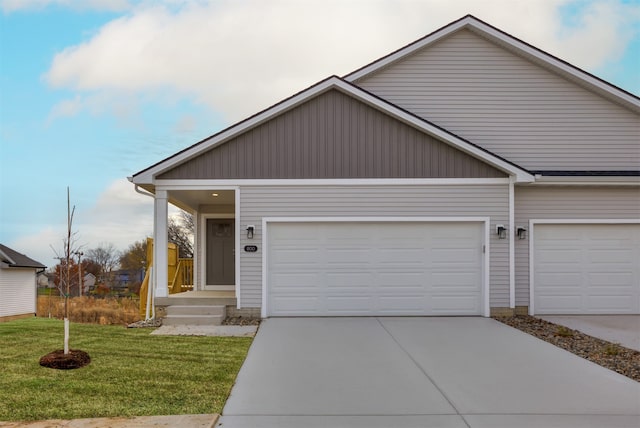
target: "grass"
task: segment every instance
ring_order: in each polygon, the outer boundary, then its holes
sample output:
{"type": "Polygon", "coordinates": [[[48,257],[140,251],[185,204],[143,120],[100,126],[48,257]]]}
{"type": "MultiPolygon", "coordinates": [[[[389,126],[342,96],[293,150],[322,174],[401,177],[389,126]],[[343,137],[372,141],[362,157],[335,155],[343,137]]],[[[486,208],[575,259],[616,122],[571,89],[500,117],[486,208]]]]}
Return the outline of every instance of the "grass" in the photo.
{"type": "Polygon", "coordinates": [[[40,357],[54,350],[63,348],[63,322],[55,319],[30,318],[0,324],[0,421],[5,421],[183,414],[220,413],[250,346],[252,338],[156,336],[150,335],[151,329],[127,329],[123,327],[70,323],[70,347],[88,352],[93,360],[87,367],[74,370],[58,370],[41,367],[38,362],[40,357]]]}

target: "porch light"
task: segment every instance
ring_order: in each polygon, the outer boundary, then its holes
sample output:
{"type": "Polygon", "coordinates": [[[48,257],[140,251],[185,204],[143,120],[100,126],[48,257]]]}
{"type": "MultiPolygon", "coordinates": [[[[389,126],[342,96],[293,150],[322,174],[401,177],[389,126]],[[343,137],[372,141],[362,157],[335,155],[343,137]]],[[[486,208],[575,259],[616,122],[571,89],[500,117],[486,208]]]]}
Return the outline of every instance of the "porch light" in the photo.
{"type": "Polygon", "coordinates": [[[527,229],[523,227],[518,227],[516,233],[518,238],[521,239],[526,239],[527,233],[527,229]]]}
{"type": "Polygon", "coordinates": [[[218,197],[220,195],[217,193],[212,193],[213,198],[214,197],[218,197]]]}
{"type": "Polygon", "coordinates": [[[505,239],[506,237],[506,232],[507,230],[503,224],[497,224],[496,227],[496,234],[498,235],[499,239],[505,239]]]}
{"type": "Polygon", "coordinates": [[[247,239],[253,239],[254,235],[255,226],[253,225],[248,225],[246,229],[247,233],[247,239]]]}

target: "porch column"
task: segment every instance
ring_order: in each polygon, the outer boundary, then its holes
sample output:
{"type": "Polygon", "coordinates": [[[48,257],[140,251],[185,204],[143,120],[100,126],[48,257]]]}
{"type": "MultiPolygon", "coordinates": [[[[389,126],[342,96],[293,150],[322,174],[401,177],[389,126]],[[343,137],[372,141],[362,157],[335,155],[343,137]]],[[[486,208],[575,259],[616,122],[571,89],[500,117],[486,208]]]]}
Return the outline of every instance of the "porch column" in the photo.
{"type": "Polygon", "coordinates": [[[168,198],[167,191],[163,190],[156,190],[154,205],[154,237],[153,260],[153,266],[155,294],[156,297],[168,297],[168,198]]]}
{"type": "Polygon", "coordinates": [[[200,247],[202,243],[200,239],[200,211],[194,210],[192,214],[193,218],[194,226],[194,233],[193,256],[193,290],[201,290],[202,286],[202,282],[200,280],[200,253],[201,255],[200,247]]]}

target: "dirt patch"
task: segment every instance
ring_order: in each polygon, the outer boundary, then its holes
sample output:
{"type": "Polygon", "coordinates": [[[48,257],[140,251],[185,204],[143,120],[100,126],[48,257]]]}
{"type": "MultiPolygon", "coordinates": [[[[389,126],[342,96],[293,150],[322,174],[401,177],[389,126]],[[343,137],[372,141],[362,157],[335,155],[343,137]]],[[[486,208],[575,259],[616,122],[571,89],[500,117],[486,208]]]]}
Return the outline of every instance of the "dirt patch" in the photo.
{"type": "Polygon", "coordinates": [[[65,370],[80,368],[88,365],[91,361],[89,354],[84,351],[78,350],[69,350],[69,353],[65,355],[63,350],[57,350],[40,357],[39,364],[44,367],[56,369],[65,370]]]}
{"type": "Polygon", "coordinates": [[[523,315],[510,317],[494,317],[494,319],[529,334],[618,373],[640,382],[640,352],[620,345],[587,335],[581,332],[531,316],[523,315]]]}

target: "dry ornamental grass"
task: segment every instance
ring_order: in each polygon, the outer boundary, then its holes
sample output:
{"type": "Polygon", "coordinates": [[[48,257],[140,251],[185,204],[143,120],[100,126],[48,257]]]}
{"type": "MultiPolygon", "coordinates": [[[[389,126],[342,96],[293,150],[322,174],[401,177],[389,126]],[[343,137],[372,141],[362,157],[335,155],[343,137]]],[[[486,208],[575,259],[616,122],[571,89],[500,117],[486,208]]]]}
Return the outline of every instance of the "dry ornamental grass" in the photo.
{"type": "MultiPolygon", "coordinates": [[[[140,320],[139,311],[139,302],[137,299],[125,298],[104,298],[84,297],[73,297],[69,299],[69,319],[73,322],[88,323],[104,325],[126,325],[140,320]]],[[[37,317],[64,319],[64,298],[57,296],[38,296],[37,317]]]]}

